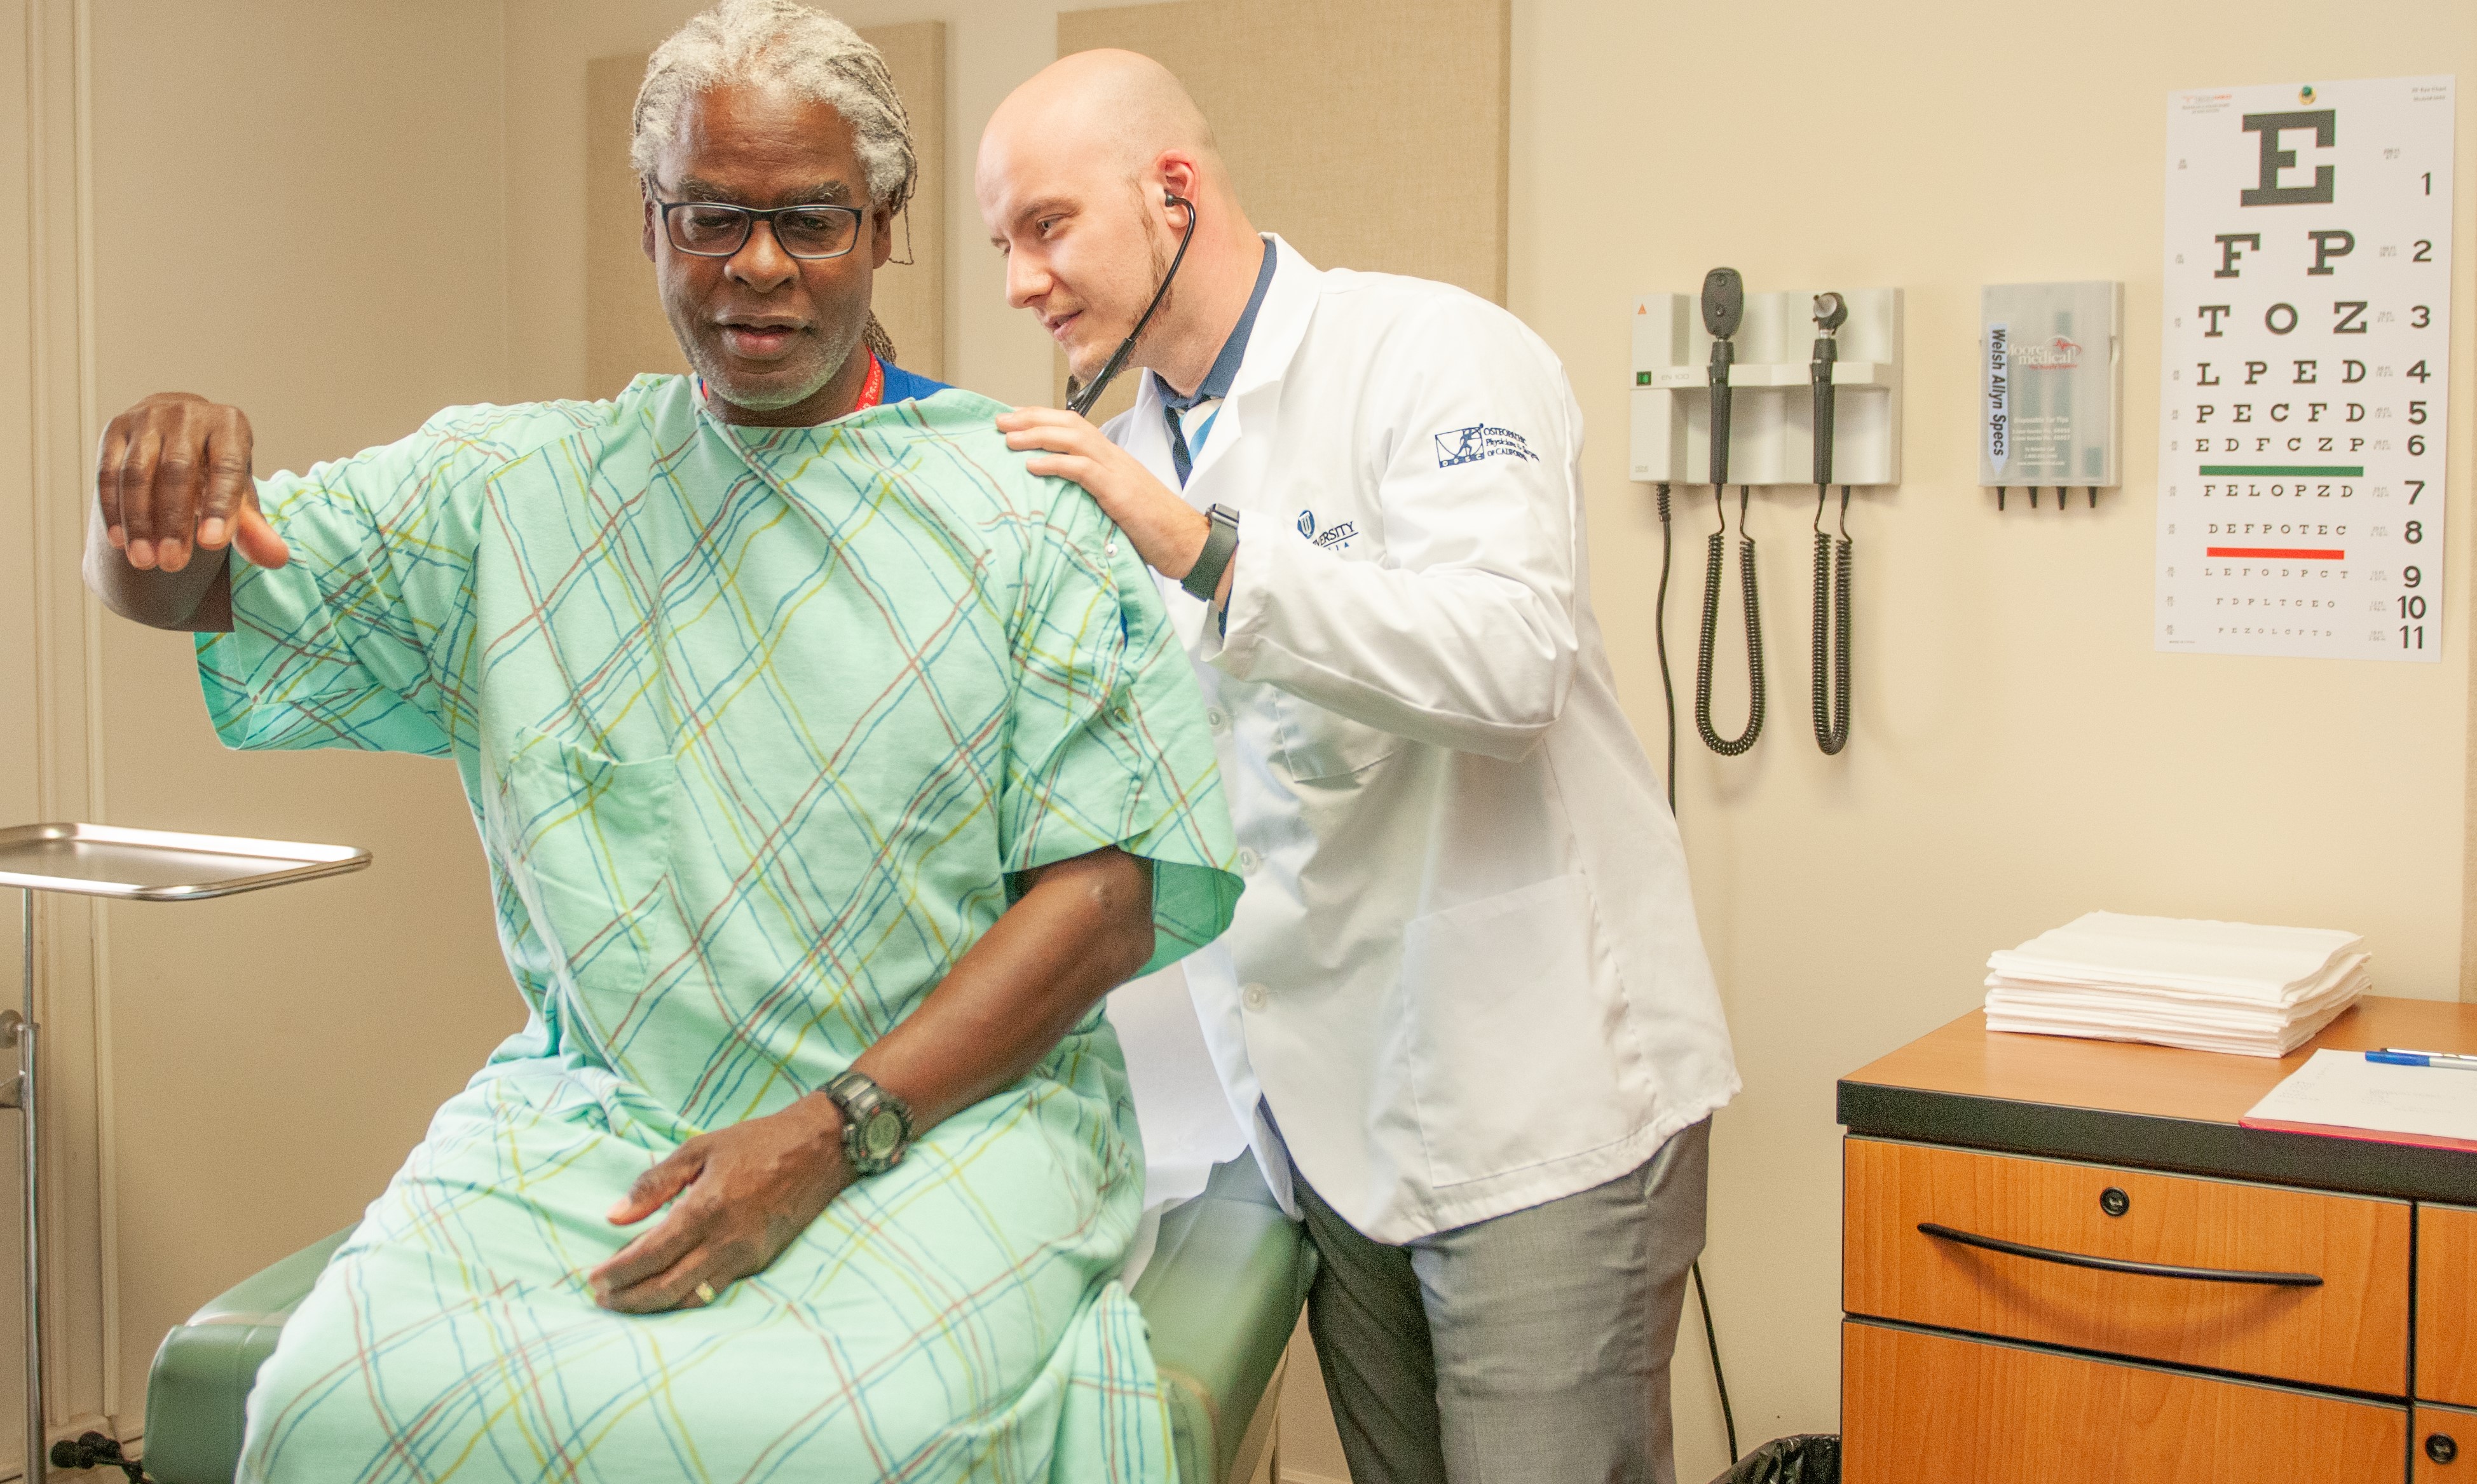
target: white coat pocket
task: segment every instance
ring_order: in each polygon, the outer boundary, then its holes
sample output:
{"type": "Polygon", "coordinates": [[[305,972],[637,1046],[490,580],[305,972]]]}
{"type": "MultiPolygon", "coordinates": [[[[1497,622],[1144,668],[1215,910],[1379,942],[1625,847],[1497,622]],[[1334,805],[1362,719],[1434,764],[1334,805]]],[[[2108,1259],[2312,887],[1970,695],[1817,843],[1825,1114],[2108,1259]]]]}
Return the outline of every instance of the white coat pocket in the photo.
{"type": "Polygon", "coordinates": [[[1411,920],[1405,931],[1401,990],[1409,1076],[1433,1184],[1440,1189],[1581,1154],[1632,1134],[1625,1112],[1635,1100],[1614,1095],[1630,1033],[1613,973],[1597,972],[1593,903],[1588,880],[1575,873],[1411,920]]]}
{"type": "Polygon", "coordinates": [[[1396,735],[1347,718],[1323,707],[1286,692],[1275,692],[1275,702],[1280,722],[1283,764],[1292,781],[1309,782],[1345,778],[1389,757],[1404,744],[1396,735]]]}

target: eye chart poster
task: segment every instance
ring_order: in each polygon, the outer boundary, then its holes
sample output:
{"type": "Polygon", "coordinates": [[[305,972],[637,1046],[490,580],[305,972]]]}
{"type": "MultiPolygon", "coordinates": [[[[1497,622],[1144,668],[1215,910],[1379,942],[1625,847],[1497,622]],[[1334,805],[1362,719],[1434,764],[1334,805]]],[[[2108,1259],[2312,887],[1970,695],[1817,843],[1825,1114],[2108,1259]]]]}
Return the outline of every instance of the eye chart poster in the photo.
{"type": "Polygon", "coordinates": [[[2176,92],[2168,104],[2155,646],[2164,651],[2433,662],[2439,659],[2451,271],[2453,79],[2432,77],[2268,86],[2176,92]]]}

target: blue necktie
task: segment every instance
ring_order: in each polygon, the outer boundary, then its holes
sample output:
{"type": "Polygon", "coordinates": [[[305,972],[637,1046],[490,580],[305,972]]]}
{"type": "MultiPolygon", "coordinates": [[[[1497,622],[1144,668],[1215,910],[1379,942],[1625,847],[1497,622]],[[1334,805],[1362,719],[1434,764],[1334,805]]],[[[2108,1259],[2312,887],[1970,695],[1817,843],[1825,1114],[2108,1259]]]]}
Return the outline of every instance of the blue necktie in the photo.
{"type": "Polygon", "coordinates": [[[1190,450],[1184,435],[1182,414],[1185,409],[1173,407],[1165,397],[1163,404],[1163,410],[1171,449],[1172,463],[1182,489],[1188,480],[1193,467],[1190,450]]]}

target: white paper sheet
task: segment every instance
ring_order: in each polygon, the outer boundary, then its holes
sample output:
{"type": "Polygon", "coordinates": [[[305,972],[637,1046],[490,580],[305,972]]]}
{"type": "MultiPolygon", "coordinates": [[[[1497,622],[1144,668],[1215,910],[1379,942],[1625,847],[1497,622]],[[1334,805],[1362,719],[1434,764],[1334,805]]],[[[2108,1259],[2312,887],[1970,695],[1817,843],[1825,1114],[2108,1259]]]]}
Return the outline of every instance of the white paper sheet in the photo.
{"type": "Polygon", "coordinates": [[[2291,1003],[2312,994],[2317,979],[2332,972],[2337,962],[2363,949],[2363,938],[2347,932],[2093,912],[2013,948],[1991,954],[1988,966],[1997,977],[2065,984],[2153,987],[2271,1004],[2291,1003]]]}
{"type": "Polygon", "coordinates": [[[2239,1120],[2246,1125],[2315,1125],[2366,1132],[2370,1136],[2402,1136],[2409,1142],[2449,1141],[2477,1148],[2477,1071],[2369,1063],[2362,1052],[2322,1049],[2278,1086],[2239,1120]]]}
{"type": "Polygon", "coordinates": [[[2356,953],[2339,961],[2303,995],[2285,1005],[2148,986],[2093,987],[1989,976],[1986,1002],[1989,1030],[2143,1042],[2184,1048],[2262,1056],[2285,1056],[2312,1038],[2370,989],[2366,953],[2356,953]]]}
{"type": "Polygon", "coordinates": [[[1183,969],[1174,966],[1118,988],[1109,996],[1108,1015],[1118,1035],[1128,1069],[1146,1155],[1145,1209],[1120,1280],[1131,1288],[1151,1257],[1164,1210],[1202,1192],[1213,1165],[1233,1159],[1247,1147],[1245,1133],[1232,1115],[1194,1010],[1183,969]]]}

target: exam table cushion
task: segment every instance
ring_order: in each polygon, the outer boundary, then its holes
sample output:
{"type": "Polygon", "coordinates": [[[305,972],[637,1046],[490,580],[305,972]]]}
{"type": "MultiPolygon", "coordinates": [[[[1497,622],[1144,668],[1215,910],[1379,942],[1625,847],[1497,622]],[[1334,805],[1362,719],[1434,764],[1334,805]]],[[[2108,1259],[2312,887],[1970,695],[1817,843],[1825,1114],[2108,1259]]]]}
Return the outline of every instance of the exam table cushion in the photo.
{"type": "MultiPolygon", "coordinates": [[[[1249,1154],[1215,1169],[1204,1193],[1164,1214],[1155,1253],[1132,1295],[1148,1322],[1155,1358],[1171,1410],[1180,1478],[1189,1483],[1225,1480],[1255,1411],[1279,1365],[1314,1274],[1314,1252],[1273,1201],[1249,1154]]],[[[144,1457],[148,1475],[161,1484],[231,1484],[241,1449],[244,1402],[258,1370],[348,1229],[303,1248],[216,1297],[167,1335],[155,1359],[148,1388],[144,1457]]]]}
{"type": "Polygon", "coordinates": [[[331,1256],[351,1233],[349,1226],[291,1254],[214,1298],[167,1335],[153,1363],[148,1388],[145,1463],[150,1476],[162,1484],[227,1484],[234,1478],[242,1446],[245,1398],[262,1364],[272,1353],[284,1323],[308,1294],[331,1256]]]}

